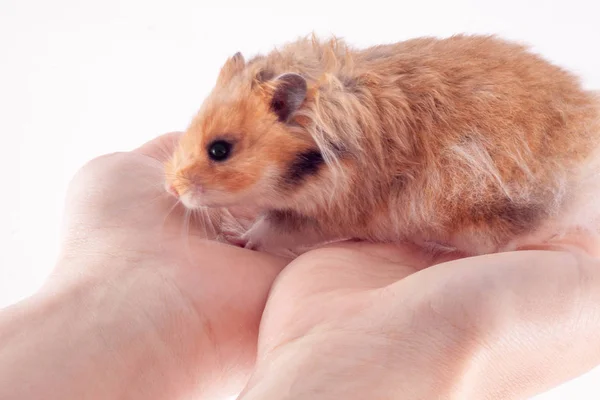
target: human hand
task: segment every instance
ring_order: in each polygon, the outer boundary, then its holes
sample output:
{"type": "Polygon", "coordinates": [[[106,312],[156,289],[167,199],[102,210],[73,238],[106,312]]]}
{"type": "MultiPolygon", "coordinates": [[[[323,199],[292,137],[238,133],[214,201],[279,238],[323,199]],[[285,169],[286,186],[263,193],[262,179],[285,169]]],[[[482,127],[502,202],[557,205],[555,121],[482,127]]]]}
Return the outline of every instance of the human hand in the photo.
{"type": "Polygon", "coordinates": [[[156,139],[134,151],[107,155],[94,160],[81,169],[71,183],[68,195],[62,251],[55,270],[44,288],[30,299],[2,312],[0,319],[0,398],[5,399],[100,399],[113,398],[142,399],[187,398],[193,394],[208,397],[239,392],[254,364],[259,321],[271,282],[288,261],[271,256],[207,240],[203,225],[191,223],[186,227],[186,214],[163,189],[163,157],[169,154],[178,134],[170,134],[156,139]]]}
{"type": "Polygon", "coordinates": [[[342,399],[521,399],[533,396],[583,373],[600,364],[600,263],[579,249],[600,249],[584,238],[572,238],[559,244],[532,247],[528,250],[463,259],[431,258],[413,248],[350,243],[313,251],[297,258],[277,278],[265,309],[259,339],[259,356],[255,372],[242,395],[242,400],[342,399]]]}
{"type": "MultiPolygon", "coordinates": [[[[186,241],[182,210],[173,207],[174,202],[160,185],[162,170],[159,159],[174,136],[166,136],[134,152],[103,156],[84,167],[71,185],[63,250],[54,274],[39,294],[0,313],[0,397],[7,400],[27,398],[68,399],[209,397],[223,387],[231,394],[243,383],[253,363],[257,325],[270,285],[287,260],[204,240],[205,233],[192,225],[186,241]]],[[[246,398],[285,398],[282,392],[335,397],[360,398],[391,395],[427,399],[433,391],[443,397],[476,398],[492,397],[508,387],[509,394],[531,392],[580,373],[599,362],[594,340],[598,324],[594,314],[598,281],[594,262],[584,258],[575,266],[573,255],[549,252],[491,256],[460,261],[467,264],[441,264],[425,271],[415,272],[435,262],[403,249],[355,244],[353,248],[335,247],[310,252],[293,263],[278,281],[263,320],[259,363],[245,393],[246,398]],[[547,344],[554,340],[563,346],[554,350],[547,344]],[[546,369],[541,374],[534,369],[541,364],[546,369]]]]}

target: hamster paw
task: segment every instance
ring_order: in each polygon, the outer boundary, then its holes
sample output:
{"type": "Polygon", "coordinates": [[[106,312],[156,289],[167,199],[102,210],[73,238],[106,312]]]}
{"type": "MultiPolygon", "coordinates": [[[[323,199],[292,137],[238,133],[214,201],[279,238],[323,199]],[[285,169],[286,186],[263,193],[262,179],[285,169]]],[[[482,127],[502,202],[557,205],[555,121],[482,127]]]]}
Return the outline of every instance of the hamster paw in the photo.
{"type": "Polygon", "coordinates": [[[248,237],[244,237],[241,241],[245,241],[245,245],[243,247],[250,250],[262,252],[277,256],[288,258],[296,258],[299,254],[292,249],[286,246],[279,245],[274,241],[269,241],[268,236],[262,237],[257,237],[253,235],[248,235],[248,237]]]}
{"type": "Polygon", "coordinates": [[[295,258],[300,254],[290,248],[282,247],[269,246],[262,244],[251,243],[245,247],[247,248],[256,251],[270,254],[276,256],[287,258],[295,258]]]}
{"type": "Polygon", "coordinates": [[[241,247],[243,248],[247,246],[247,241],[244,237],[232,232],[222,232],[222,233],[218,239],[218,241],[232,245],[237,247],[241,247]]]}

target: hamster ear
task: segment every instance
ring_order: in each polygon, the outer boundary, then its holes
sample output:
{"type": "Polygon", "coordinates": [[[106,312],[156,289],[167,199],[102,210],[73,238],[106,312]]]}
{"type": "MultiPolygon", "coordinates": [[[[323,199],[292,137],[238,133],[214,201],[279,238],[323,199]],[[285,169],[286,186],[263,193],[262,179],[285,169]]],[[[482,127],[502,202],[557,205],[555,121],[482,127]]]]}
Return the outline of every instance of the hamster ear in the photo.
{"type": "Polygon", "coordinates": [[[245,60],[241,52],[237,52],[231,57],[227,60],[221,69],[218,79],[218,83],[225,83],[230,80],[233,76],[244,69],[246,64],[245,60]]]}
{"type": "Polygon", "coordinates": [[[295,73],[286,73],[275,78],[274,83],[275,89],[272,95],[271,102],[271,109],[278,117],[281,122],[287,122],[290,118],[302,105],[307,95],[307,82],[303,77],[295,73]]]}

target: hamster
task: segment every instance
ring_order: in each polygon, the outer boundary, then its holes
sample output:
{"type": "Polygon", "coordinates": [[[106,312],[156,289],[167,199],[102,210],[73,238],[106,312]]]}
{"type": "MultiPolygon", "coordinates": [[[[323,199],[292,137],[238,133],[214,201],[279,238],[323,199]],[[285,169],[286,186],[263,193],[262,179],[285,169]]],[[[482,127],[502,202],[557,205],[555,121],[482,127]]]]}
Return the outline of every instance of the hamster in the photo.
{"type": "Polygon", "coordinates": [[[165,186],[188,209],[226,210],[241,206],[254,210],[256,217],[228,237],[239,245],[276,254],[299,254],[319,244],[348,239],[394,243],[407,241],[431,248],[456,250],[471,256],[515,249],[529,240],[543,240],[575,230],[594,230],[598,225],[596,199],[599,178],[600,100],[599,94],[584,89],[576,76],[533,53],[527,46],[494,36],[461,34],[446,38],[427,37],[357,49],[338,38],[322,40],[314,36],[304,37],[247,60],[238,52],[225,62],[212,89],[188,127],[166,165],[165,186]]]}

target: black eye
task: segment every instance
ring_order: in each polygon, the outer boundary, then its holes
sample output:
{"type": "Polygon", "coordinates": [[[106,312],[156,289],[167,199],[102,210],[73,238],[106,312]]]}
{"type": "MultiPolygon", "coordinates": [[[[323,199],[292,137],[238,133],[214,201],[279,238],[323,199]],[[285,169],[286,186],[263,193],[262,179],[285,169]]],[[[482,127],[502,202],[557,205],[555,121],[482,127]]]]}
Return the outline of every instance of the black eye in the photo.
{"type": "Polygon", "coordinates": [[[230,143],[221,139],[210,144],[208,150],[208,154],[211,159],[215,161],[224,161],[230,156],[231,148],[232,147],[230,143]]]}

